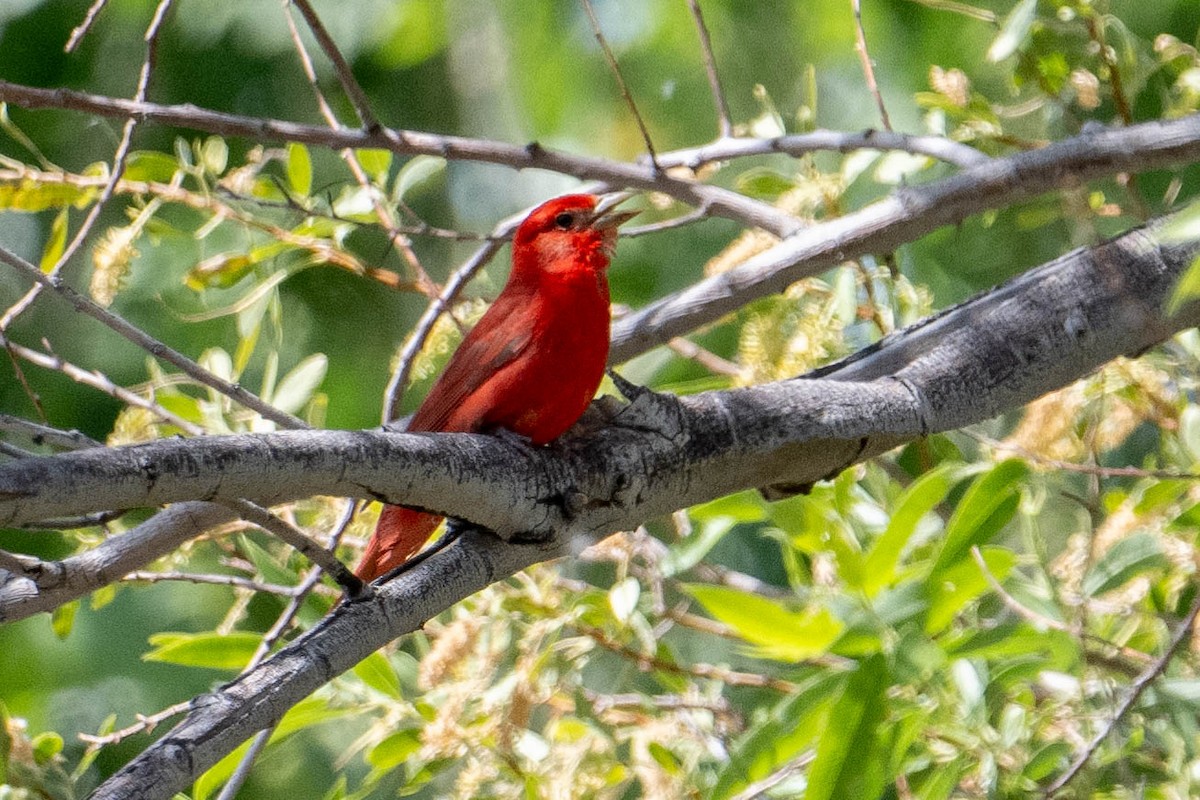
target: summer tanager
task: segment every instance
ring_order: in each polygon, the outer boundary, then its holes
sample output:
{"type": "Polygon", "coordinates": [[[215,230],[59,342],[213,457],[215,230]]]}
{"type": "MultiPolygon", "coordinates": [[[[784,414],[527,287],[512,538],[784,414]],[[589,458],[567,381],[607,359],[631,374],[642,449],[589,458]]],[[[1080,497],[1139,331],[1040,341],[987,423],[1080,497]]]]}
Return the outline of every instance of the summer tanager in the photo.
{"type": "MultiPolygon", "coordinates": [[[[606,271],[616,243],[617,227],[637,212],[612,212],[612,207],[622,198],[577,194],[555,198],[534,209],[515,231],[512,248],[512,271],[503,291],[463,341],[407,426],[410,431],[482,432],[505,429],[539,445],[553,441],[575,423],[592,400],[604,373],[609,348],[610,304],[606,271]]],[[[383,511],[356,572],[363,581],[370,581],[405,563],[425,543],[440,521],[439,516],[388,504],[383,511]]]]}

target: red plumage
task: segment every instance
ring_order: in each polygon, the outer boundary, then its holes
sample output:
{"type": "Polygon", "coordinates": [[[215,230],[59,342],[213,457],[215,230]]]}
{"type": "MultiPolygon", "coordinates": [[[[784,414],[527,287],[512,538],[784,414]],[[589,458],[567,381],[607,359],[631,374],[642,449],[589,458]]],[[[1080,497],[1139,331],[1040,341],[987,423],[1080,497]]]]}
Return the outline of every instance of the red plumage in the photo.
{"type": "MultiPolygon", "coordinates": [[[[487,432],[502,428],[526,437],[539,446],[555,439],[576,422],[591,401],[603,377],[609,346],[610,304],[606,272],[616,240],[617,226],[634,215],[630,212],[610,213],[611,205],[592,195],[576,194],[553,199],[533,210],[517,229],[512,245],[512,272],[500,295],[463,341],[410,422],[410,431],[487,432]]],[[[406,562],[426,541],[441,519],[437,516],[397,506],[386,506],[356,571],[367,582],[406,562]]]]}

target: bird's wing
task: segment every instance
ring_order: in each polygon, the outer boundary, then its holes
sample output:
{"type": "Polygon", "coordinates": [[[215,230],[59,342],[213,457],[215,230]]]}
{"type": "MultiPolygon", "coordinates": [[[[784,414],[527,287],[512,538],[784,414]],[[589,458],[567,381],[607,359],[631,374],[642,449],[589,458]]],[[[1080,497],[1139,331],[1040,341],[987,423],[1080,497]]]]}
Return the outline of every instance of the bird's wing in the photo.
{"type": "Polygon", "coordinates": [[[510,364],[528,348],[533,336],[532,325],[526,310],[516,303],[503,302],[501,297],[487,312],[465,338],[414,416],[409,431],[475,431],[486,421],[490,399],[483,397],[479,390],[505,366],[510,364]]]}

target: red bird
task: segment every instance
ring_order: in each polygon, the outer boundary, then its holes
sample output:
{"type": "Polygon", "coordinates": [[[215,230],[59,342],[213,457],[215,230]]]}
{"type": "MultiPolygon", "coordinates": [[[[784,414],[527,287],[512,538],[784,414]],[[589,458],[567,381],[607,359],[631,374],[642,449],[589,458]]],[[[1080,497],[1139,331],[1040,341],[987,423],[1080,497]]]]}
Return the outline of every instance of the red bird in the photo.
{"type": "MultiPolygon", "coordinates": [[[[463,341],[407,427],[411,431],[485,432],[504,428],[540,445],[554,440],[573,425],[590,403],[603,377],[609,349],[610,305],[606,271],[617,240],[617,227],[638,212],[611,212],[623,197],[576,194],[552,199],[533,210],[517,229],[512,245],[512,272],[500,295],[463,341]]],[[[427,540],[440,521],[440,516],[390,505],[385,507],[355,574],[368,582],[405,563],[427,540]]]]}

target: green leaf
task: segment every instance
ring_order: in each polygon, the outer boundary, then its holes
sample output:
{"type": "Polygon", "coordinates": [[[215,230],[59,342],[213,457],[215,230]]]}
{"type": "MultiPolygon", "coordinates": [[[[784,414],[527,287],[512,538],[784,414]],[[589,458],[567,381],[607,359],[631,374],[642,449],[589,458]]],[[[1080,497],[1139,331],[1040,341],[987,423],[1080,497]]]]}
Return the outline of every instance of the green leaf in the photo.
{"type": "Polygon", "coordinates": [[[916,531],[920,521],[945,499],[953,487],[964,478],[969,468],[962,464],[947,462],[923,474],[897,499],[886,529],[875,541],[866,558],[863,588],[868,596],[873,596],[881,589],[891,584],[904,549],[916,531]]]}
{"type": "Polygon", "coordinates": [[[237,632],[228,634],[208,633],[178,633],[164,632],[151,635],[148,642],[155,648],[142,656],[143,660],[203,668],[238,671],[244,668],[261,642],[261,635],[247,632],[237,632]]]}
{"type": "Polygon", "coordinates": [[[1005,19],[997,36],[988,49],[987,56],[988,61],[996,63],[1013,54],[1027,38],[1036,16],[1037,0],[1021,0],[1009,13],[1005,19]]]}
{"type": "Polygon", "coordinates": [[[64,207],[55,218],[52,224],[50,234],[42,254],[39,266],[43,273],[50,273],[61,257],[66,247],[68,228],[68,211],[64,207]]]}
{"type": "Polygon", "coordinates": [[[961,500],[947,525],[945,542],[932,571],[931,580],[936,580],[939,572],[947,569],[968,556],[970,548],[988,542],[1015,514],[1020,501],[1019,489],[1029,470],[1024,461],[1011,459],[1002,462],[974,481],[961,500]]]}
{"type": "Polygon", "coordinates": [[[390,734],[372,748],[366,755],[366,761],[379,773],[384,773],[400,766],[407,762],[421,747],[420,731],[415,729],[402,729],[390,734]]]}
{"type": "Polygon", "coordinates": [[[1094,564],[1082,582],[1082,590],[1085,595],[1091,597],[1116,589],[1142,573],[1168,568],[1169,562],[1158,540],[1149,533],[1138,533],[1117,542],[1094,564]]]}
{"type": "Polygon", "coordinates": [[[409,160],[400,170],[396,178],[392,195],[394,201],[404,200],[411,192],[424,189],[426,185],[443,174],[446,168],[446,160],[439,157],[423,155],[418,155],[409,160]]]}
{"type": "Polygon", "coordinates": [[[387,696],[397,700],[402,698],[399,677],[382,651],[376,651],[354,667],[353,672],[369,687],[387,696]]]}
{"type": "Polygon", "coordinates": [[[51,621],[53,631],[59,640],[65,640],[69,635],[73,627],[80,605],[80,600],[74,600],[59,606],[52,612],[51,621]]]}
{"type": "Polygon", "coordinates": [[[180,168],[180,164],[172,157],[159,151],[137,151],[130,153],[123,176],[124,180],[166,183],[170,183],[176,171],[180,168]]]}
{"type": "Polygon", "coordinates": [[[40,184],[30,180],[0,182],[0,210],[34,213],[50,209],[71,207],[80,208],[88,205],[94,198],[99,190],[58,184],[40,184]]]}
{"type": "Polygon", "coordinates": [[[752,783],[770,776],[781,766],[793,760],[817,738],[829,724],[829,713],[835,700],[837,691],[845,682],[844,676],[836,673],[825,673],[792,696],[785,698],[776,705],[766,719],[753,725],[734,743],[728,763],[723,767],[709,796],[710,800],[725,800],[738,794],[752,783]]]}
{"type": "Polygon", "coordinates": [[[284,585],[293,585],[297,579],[296,573],[281,565],[278,558],[257,544],[252,537],[243,534],[238,536],[238,549],[252,562],[258,573],[266,582],[284,585]]]}
{"type": "MultiPolygon", "coordinates": [[[[926,634],[933,635],[942,631],[967,604],[984,593],[991,586],[974,558],[969,558],[938,572],[927,581],[926,588],[930,602],[925,628],[926,634]]],[[[1002,547],[982,548],[981,554],[991,576],[998,582],[1003,582],[1015,565],[1018,557],[1012,552],[1002,547]]]]}
{"type": "Polygon", "coordinates": [[[1168,315],[1172,315],[1178,312],[1182,307],[1200,296],[1200,256],[1197,256],[1183,272],[1174,286],[1171,294],[1167,301],[1165,310],[1168,315]]]}
{"type": "Polygon", "coordinates": [[[702,560],[723,536],[736,526],[738,520],[731,516],[720,516],[707,519],[699,524],[697,529],[693,530],[692,535],[671,546],[661,562],[659,567],[664,577],[673,577],[690,569],[702,560]]]}
{"type": "Polygon", "coordinates": [[[311,194],[313,172],[311,158],[308,148],[303,144],[292,142],[287,145],[287,158],[286,171],[289,183],[293,191],[305,198],[311,194]]]}
{"type": "Polygon", "coordinates": [[[1170,216],[1167,221],[1158,228],[1157,235],[1160,242],[1164,244],[1181,244],[1190,242],[1200,239],[1200,201],[1194,201],[1185,208],[1170,216]]]}
{"type": "Polygon", "coordinates": [[[354,151],[360,164],[376,184],[382,185],[386,181],[393,157],[393,153],[389,150],[376,148],[365,148],[354,151]]]}
{"type": "Polygon", "coordinates": [[[61,735],[55,732],[43,732],[34,737],[31,742],[35,761],[39,765],[43,765],[49,762],[62,752],[64,741],[61,735]]]}
{"type": "Polygon", "coordinates": [[[207,172],[217,177],[225,172],[228,160],[228,145],[222,137],[214,135],[208,137],[201,146],[198,155],[200,163],[207,172]]]}
{"type": "Polygon", "coordinates": [[[325,377],[328,366],[328,359],[324,354],[316,353],[305,358],[283,377],[273,395],[271,404],[286,413],[296,413],[311,399],[314,393],[325,377]]]}
{"type": "Polygon", "coordinates": [[[830,714],[831,724],[827,726],[816,746],[816,756],[809,771],[805,800],[829,800],[833,798],[875,798],[879,796],[888,776],[884,759],[887,754],[877,747],[878,729],[884,714],[889,677],[884,656],[876,655],[862,662],[852,675],[830,714]]]}
{"type": "Polygon", "coordinates": [[[710,614],[733,629],[740,637],[756,646],[756,652],[764,657],[787,661],[800,661],[824,654],[842,633],[844,625],[825,608],[812,608],[801,611],[793,611],[776,602],[751,593],[729,588],[697,584],[690,584],[680,587],[700,602],[710,614]]]}
{"type": "Polygon", "coordinates": [[[760,200],[773,200],[785,192],[795,188],[796,182],[790,177],[769,169],[761,167],[756,167],[748,170],[740,175],[736,182],[738,191],[760,200]]]}

